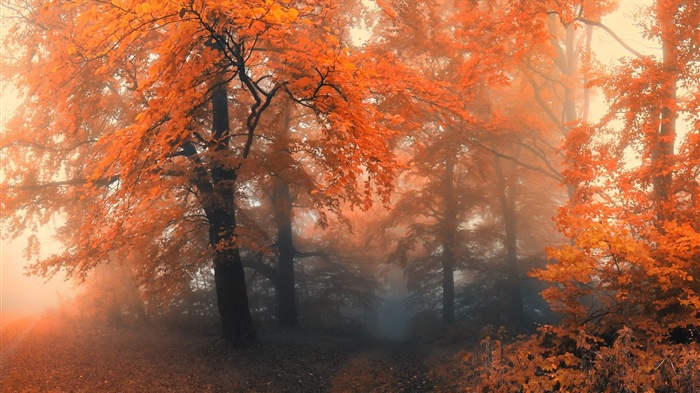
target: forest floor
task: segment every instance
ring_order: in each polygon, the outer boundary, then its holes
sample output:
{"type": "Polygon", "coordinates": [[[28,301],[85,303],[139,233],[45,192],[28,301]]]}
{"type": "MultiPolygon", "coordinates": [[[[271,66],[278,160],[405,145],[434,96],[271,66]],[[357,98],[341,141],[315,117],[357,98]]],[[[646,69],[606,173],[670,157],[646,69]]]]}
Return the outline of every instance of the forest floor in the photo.
{"type": "Polygon", "coordinates": [[[154,325],[116,328],[98,324],[66,320],[55,316],[45,315],[21,318],[5,324],[0,331],[0,391],[4,392],[433,392],[451,392],[463,390],[464,371],[460,364],[466,344],[439,342],[400,342],[374,339],[358,335],[330,334],[299,329],[261,332],[259,339],[241,348],[230,348],[215,337],[202,334],[186,334],[154,325]]]}

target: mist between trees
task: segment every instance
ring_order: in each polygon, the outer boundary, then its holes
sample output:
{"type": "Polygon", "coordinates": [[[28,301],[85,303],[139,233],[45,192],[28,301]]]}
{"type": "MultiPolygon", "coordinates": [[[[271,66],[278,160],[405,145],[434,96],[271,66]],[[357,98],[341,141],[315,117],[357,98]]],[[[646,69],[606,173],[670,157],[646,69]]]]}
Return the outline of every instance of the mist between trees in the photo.
{"type": "MultiPolygon", "coordinates": [[[[85,283],[79,310],[119,325],[159,319],[191,329],[218,329],[230,343],[257,337],[259,328],[304,326],[337,332],[356,331],[393,339],[450,337],[479,342],[485,326],[504,327],[508,337],[524,332],[530,335],[506,344],[493,334],[464,362],[473,362],[472,385],[499,391],[590,389],[598,391],[697,391],[697,348],[700,269],[700,181],[699,2],[659,0],[640,8],[638,23],[645,37],[661,48],[658,55],[638,52],[600,20],[616,9],[615,1],[287,1],[3,1],[3,23],[10,27],[4,39],[3,81],[16,87],[24,98],[2,136],[3,237],[17,237],[56,217],[63,224],[56,231],[64,250],[31,266],[31,273],[43,276],[62,274],[85,283]],[[608,36],[625,55],[610,65],[596,60],[593,32],[608,36]],[[603,94],[608,111],[593,121],[589,108],[594,94],[603,94]],[[612,372],[605,366],[621,355],[628,366],[612,372]]],[[[34,252],[41,239],[32,237],[28,249],[34,252]]]]}

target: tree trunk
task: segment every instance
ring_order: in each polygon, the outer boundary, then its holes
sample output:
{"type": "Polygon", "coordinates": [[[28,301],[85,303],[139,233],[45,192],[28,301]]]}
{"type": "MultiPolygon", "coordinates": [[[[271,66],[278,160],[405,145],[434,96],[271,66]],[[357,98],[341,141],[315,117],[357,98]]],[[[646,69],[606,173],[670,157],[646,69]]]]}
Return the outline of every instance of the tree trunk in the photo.
{"type": "Polygon", "coordinates": [[[292,223],[292,206],[289,186],[285,180],[278,179],[274,187],[273,194],[273,199],[276,223],[277,225],[278,265],[278,275],[277,298],[278,307],[277,312],[279,325],[285,327],[290,327],[297,326],[298,322],[296,303],[295,276],[294,267],[294,259],[296,252],[293,242],[292,223]]]}
{"type": "Polygon", "coordinates": [[[242,338],[254,338],[256,334],[250,312],[244,271],[239,249],[235,243],[236,215],[235,188],[237,177],[236,170],[225,159],[226,153],[230,151],[228,145],[229,133],[228,100],[226,86],[222,83],[212,96],[213,128],[212,136],[215,151],[222,153],[212,161],[210,169],[211,183],[206,184],[201,179],[199,188],[202,195],[202,203],[209,222],[209,242],[214,251],[214,267],[217,304],[222,324],[223,336],[226,340],[238,340],[242,338]]]}
{"type": "Polygon", "coordinates": [[[230,341],[246,338],[255,338],[256,334],[249,308],[244,272],[238,248],[222,252],[217,252],[214,263],[215,280],[218,308],[222,324],[223,338],[230,341]]]}
{"type": "Polygon", "coordinates": [[[442,270],[443,268],[443,281],[442,285],[443,293],[443,325],[448,325],[454,322],[455,318],[454,295],[454,256],[450,247],[445,247],[443,255],[442,270]]]}
{"type": "Polygon", "coordinates": [[[454,322],[455,318],[454,295],[454,269],[456,260],[454,255],[457,224],[456,214],[457,210],[454,186],[454,157],[450,156],[446,159],[445,166],[445,172],[443,180],[444,202],[443,231],[443,251],[442,260],[443,280],[442,284],[443,296],[443,324],[448,325],[454,322]]]}
{"type": "Polygon", "coordinates": [[[672,169],[674,162],[674,150],[676,135],[676,124],[678,113],[676,108],[677,100],[678,70],[678,49],[675,43],[675,28],[673,18],[673,7],[666,6],[661,2],[657,2],[657,10],[662,39],[663,57],[663,67],[665,79],[661,87],[661,99],[659,112],[652,112],[655,118],[651,121],[659,121],[657,134],[652,150],[653,195],[656,208],[656,214],[657,226],[662,229],[663,221],[672,217],[673,205],[670,200],[672,196],[672,169]]]}
{"type": "Polygon", "coordinates": [[[291,102],[284,102],[278,123],[279,127],[279,134],[274,143],[272,150],[278,154],[277,161],[282,164],[272,170],[278,175],[274,177],[271,196],[277,230],[277,244],[278,252],[277,275],[278,279],[276,288],[277,300],[277,310],[278,324],[283,327],[293,327],[298,325],[298,319],[294,259],[296,255],[293,239],[293,228],[292,224],[293,212],[292,200],[288,178],[290,174],[288,163],[292,162],[289,151],[289,135],[291,124],[291,102]]]}
{"type": "Polygon", "coordinates": [[[507,318],[512,326],[522,326],[524,319],[522,292],[520,286],[517,246],[517,214],[515,206],[517,192],[514,171],[515,171],[514,162],[511,166],[508,175],[504,174],[501,164],[501,159],[495,156],[494,161],[494,165],[497,177],[497,182],[499,189],[499,196],[504,224],[504,237],[506,249],[506,267],[508,277],[506,281],[507,305],[507,318]]]}
{"type": "MultiPolygon", "coordinates": [[[[575,44],[575,25],[572,23],[566,26],[563,48],[559,41],[559,35],[557,26],[558,18],[556,14],[550,14],[547,20],[551,46],[556,55],[553,60],[559,70],[564,76],[560,82],[563,87],[563,101],[562,114],[559,125],[563,131],[563,135],[564,139],[568,138],[569,133],[577,124],[578,117],[576,105],[576,87],[571,85],[578,67],[579,52],[575,44]]],[[[567,182],[566,186],[570,202],[576,191],[578,184],[571,184],[567,182]]]]}

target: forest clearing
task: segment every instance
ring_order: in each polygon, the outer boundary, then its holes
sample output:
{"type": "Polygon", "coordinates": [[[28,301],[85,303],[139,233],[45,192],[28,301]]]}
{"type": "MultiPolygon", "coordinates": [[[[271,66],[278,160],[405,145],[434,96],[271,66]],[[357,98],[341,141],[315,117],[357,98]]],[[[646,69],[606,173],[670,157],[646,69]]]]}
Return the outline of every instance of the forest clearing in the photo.
{"type": "Polygon", "coordinates": [[[379,340],[360,335],[350,336],[300,330],[280,330],[263,333],[259,339],[236,349],[222,347],[215,337],[165,329],[161,326],[119,327],[62,319],[58,314],[20,318],[2,328],[0,391],[5,392],[400,392],[460,391],[462,369],[445,366],[459,360],[463,345],[452,344],[416,343],[379,340]]]}
{"type": "MultiPolygon", "coordinates": [[[[47,316],[3,323],[2,384],[7,391],[399,391],[673,393],[700,392],[700,0],[0,0],[2,127],[0,134],[0,229],[3,273],[8,264],[36,279],[62,279],[78,288],[47,316]]],[[[26,285],[24,298],[4,296],[21,285],[2,275],[2,311],[20,312],[41,289],[26,285]]]]}

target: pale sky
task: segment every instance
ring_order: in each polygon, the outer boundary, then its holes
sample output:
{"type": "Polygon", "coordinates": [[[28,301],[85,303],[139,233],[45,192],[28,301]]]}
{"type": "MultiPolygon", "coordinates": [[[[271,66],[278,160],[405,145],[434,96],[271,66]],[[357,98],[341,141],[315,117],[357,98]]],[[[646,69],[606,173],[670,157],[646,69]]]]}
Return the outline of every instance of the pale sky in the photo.
{"type": "MultiPolygon", "coordinates": [[[[48,282],[45,278],[27,277],[24,273],[25,266],[32,262],[24,257],[24,249],[26,245],[26,237],[13,240],[0,240],[0,310],[0,314],[11,313],[33,313],[42,311],[47,308],[58,304],[61,299],[69,295],[71,286],[63,281],[63,277],[58,277],[48,282]]],[[[1,145],[5,122],[11,115],[18,103],[15,92],[11,89],[6,88],[1,91],[0,98],[0,145],[1,145]]],[[[50,228],[43,228],[38,235],[42,242],[42,255],[50,255],[57,247],[52,240],[50,228]]],[[[4,154],[1,150],[0,154],[4,154]]]]}
{"type": "MultiPolygon", "coordinates": [[[[617,11],[606,16],[602,19],[602,23],[616,33],[624,42],[635,50],[645,55],[657,54],[661,48],[642,37],[640,28],[634,25],[633,20],[634,15],[640,8],[652,5],[652,0],[620,0],[617,11]]],[[[635,56],[617,42],[606,32],[596,26],[593,30],[592,49],[594,50],[596,59],[604,64],[612,65],[622,58],[635,56]]],[[[606,104],[598,93],[591,101],[591,116],[590,121],[594,121],[606,113],[606,104]]]]}
{"type": "MultiPolygon", "coordinates": [[[[0,301],[2,305],[2,312],[27,312],[32,313],[42,311],[47,308],[57,305],[71,293],[71,285],[63,281],[63,277],[57,277],[47,282],[45,278],[33,277],[27,277],[24,273],[24,267],[30,263],[23,255],[23,250],[26,245],[26,239],[18,239],[12,242],[0,241],[0,283],[1,287],[0,296],[0,301]]],[[[46,230],[39,235],[46,244],[41,248],[51,248],[50,236],[46,230]]]]}

